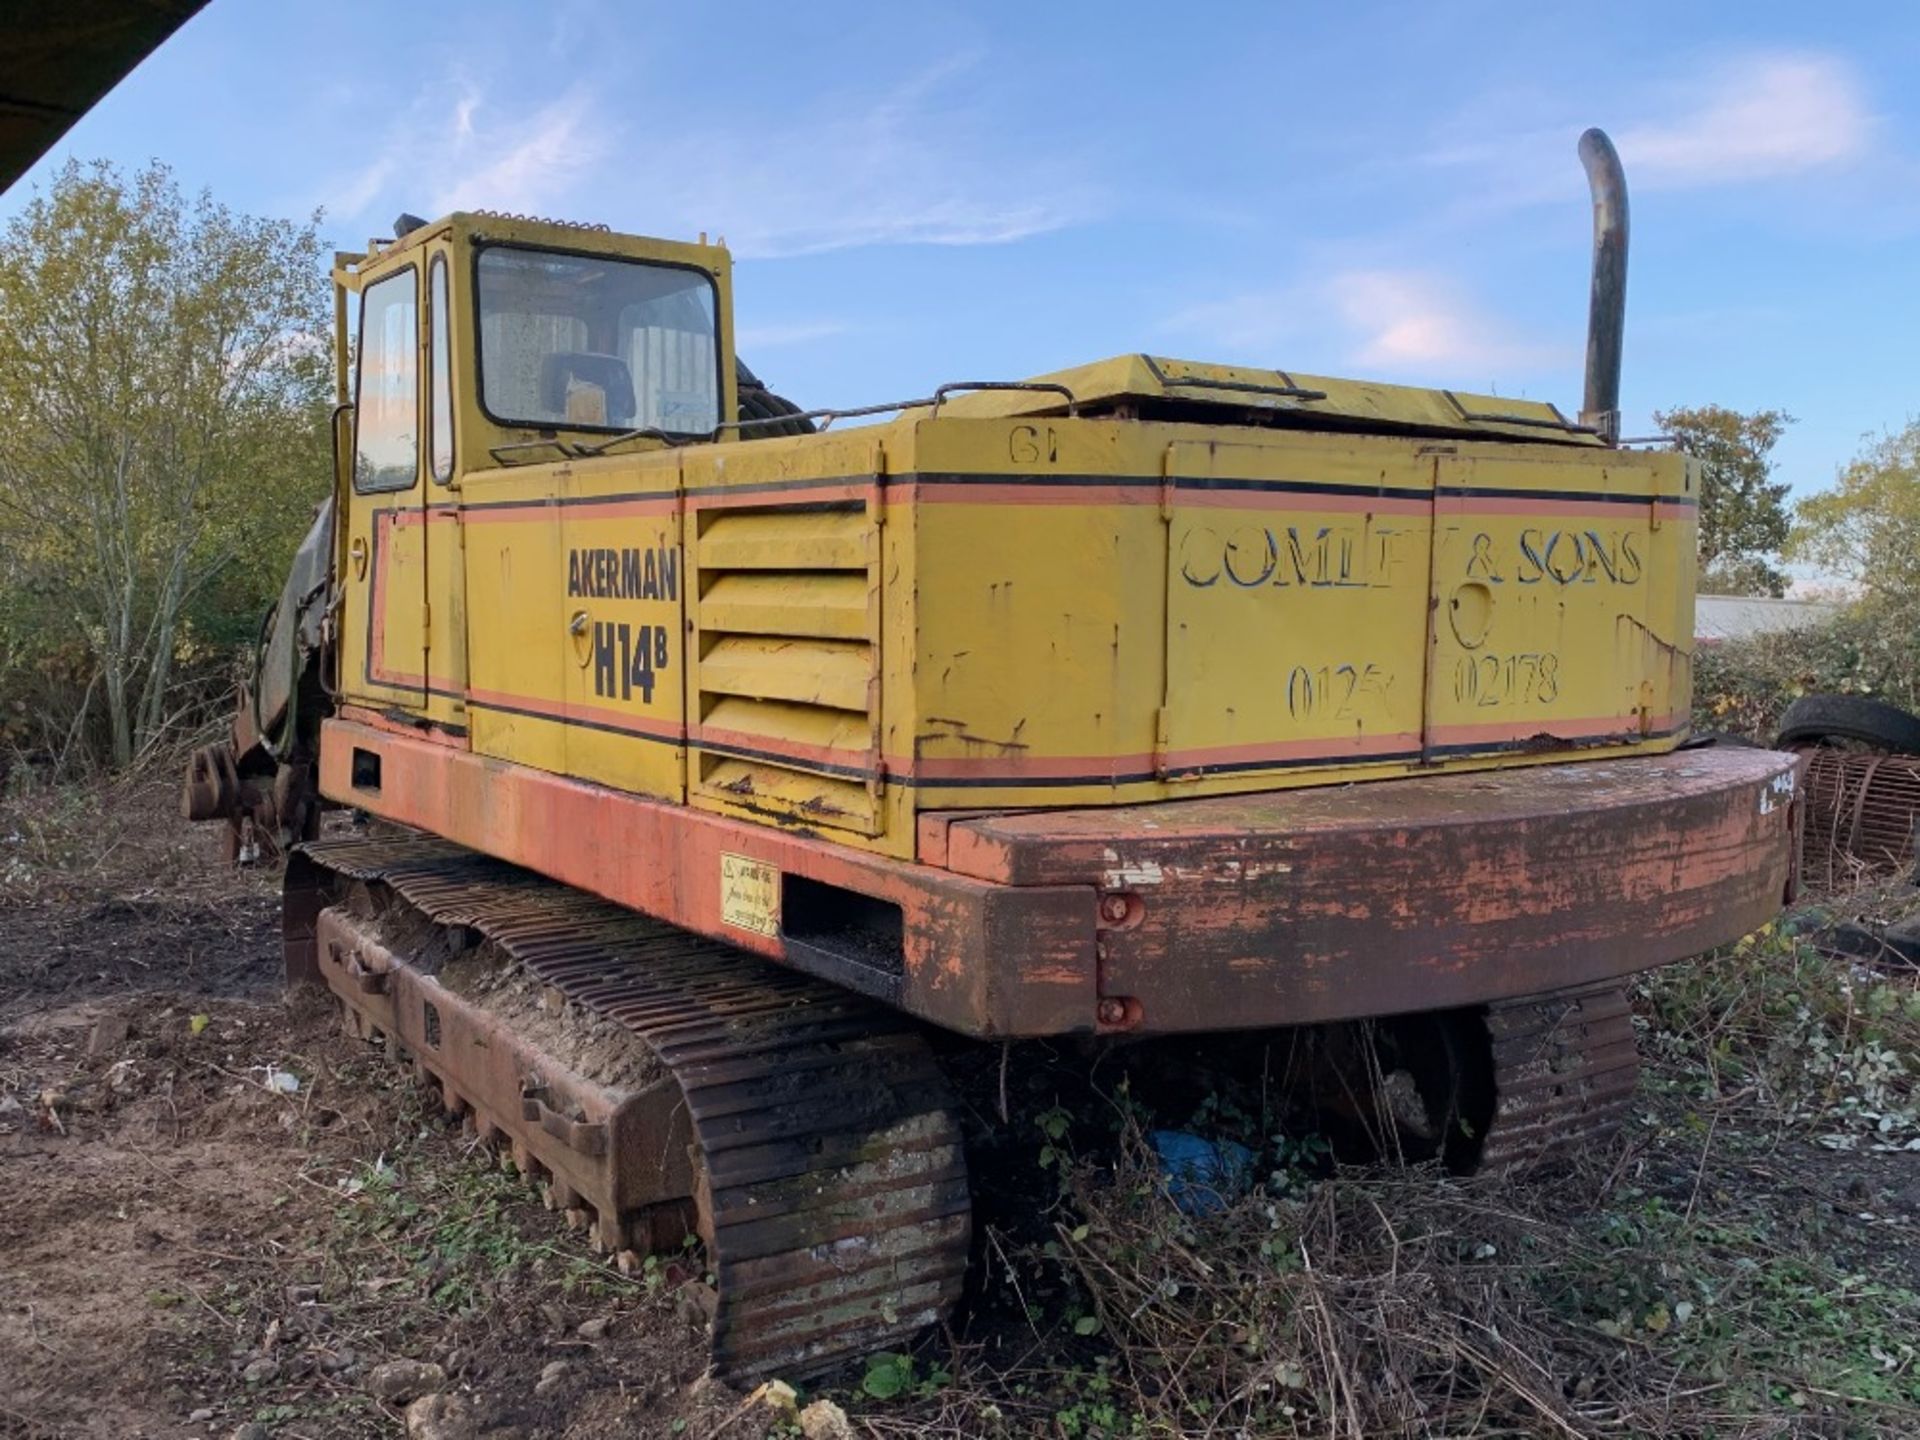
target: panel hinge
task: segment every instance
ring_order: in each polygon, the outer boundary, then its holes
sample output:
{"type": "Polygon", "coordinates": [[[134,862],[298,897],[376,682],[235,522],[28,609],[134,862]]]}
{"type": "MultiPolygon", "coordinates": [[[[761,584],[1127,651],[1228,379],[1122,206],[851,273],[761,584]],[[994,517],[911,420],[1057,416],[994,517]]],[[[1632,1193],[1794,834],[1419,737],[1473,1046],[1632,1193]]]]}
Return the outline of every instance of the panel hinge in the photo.
{"type": "Polygon", "coordinates": [[[873,483],[869,490],[866,502],[867,516],[870,523],[877,528],[884,526],[886,506],[885,485],[888,461],[884,442],[876,441],[873,448],[872,461],[873,483]]]}

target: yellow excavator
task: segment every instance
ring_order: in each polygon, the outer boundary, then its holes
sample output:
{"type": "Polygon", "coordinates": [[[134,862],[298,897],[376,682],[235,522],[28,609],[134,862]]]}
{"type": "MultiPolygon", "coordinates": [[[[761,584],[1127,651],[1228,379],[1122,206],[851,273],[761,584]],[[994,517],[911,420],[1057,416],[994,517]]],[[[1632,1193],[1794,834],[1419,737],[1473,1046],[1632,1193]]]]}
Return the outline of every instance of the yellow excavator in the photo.
{"type": "MultiPolygon", "coordinates": [[[[1584,408],[1574,420],[1546,404],[1131,355],[1032,380],[952,385],[902,403],[800,414],[736,359],[727,251],[494,214],[414,220],[336,264],[337,450],[327,499],[272,615],[231,737],[196,754],[183,801],[189,816],[220,821],[235,857],[285,851],[288,978],[329,987],[355,1030],[382,1036],[608,1248],[703,1246],[714,1279],[713,1359],[727,1376],[806,1375],[907,1337],[955,1303],[970,1251],[968,1163],[947,1071],[983,1040],[1068,1036],[1096,1052],[1160,1037],[1209,1037],[1209,1052],[1279,1034],[1365,1034],[1354,1074],[1398,1148],[1464,1169],[1511,1169],[1597,1142],[1619,1120],[1635,1081],[1628,978],[1741,935],[1773,914],[1795,880],[1796,768],[1784,754],[1696,745],[1687,735],[1698,475],[1684,457],[1618,445],[1628,205],[1613,147],[1588,132],[1596,243],[1584,408]],[[345,806],[386,824],[318,840],[324,808],[345,806]]],[[[0,3],[0,183],[10,183],[202,0],[72,0],[58,7],[0,3]]]]}
{"type": "Polygon", "coordinates": [[[1741,936],[1777,911],[1793,882],[1796,771],[1790,756],[1688,741],[1698,473],[1686,456],[1617,443],[1628,211],[1618,158],[1596,130],[1580,142],[1594,192],[1595,260],[1586,401],[1576,419],[1547,403],[1131,354],[1032,379],[958,383],[890,404],[802,412],[765,389],[736,358],[727,250],[508,215],[402,216],[393,236],[335,260],[338,403],[331,497],[291,574],[232,737],[197,754],[183,801],[190,817],[224,821],[234,854],[285,851],[288,980],[329,987],[355,1030],[383,1038],[611,1250],[703,1247],[715,1280],[713,1358],[730,1377],[807,1374],[910,1337],[960,1295],[971,1236],[966,1150],[946,1068],[968,1042],[1075,1036],[1091,1047],[1368,1022],[1365,1061],[1398,1149],[1462,1169],[1511,1169],[1597,1142],[1621,1119],[1636,1078],[1629,977],[1741,936]],[[348,807],[385,825],[316,839],[322,808],[348,807]]]}

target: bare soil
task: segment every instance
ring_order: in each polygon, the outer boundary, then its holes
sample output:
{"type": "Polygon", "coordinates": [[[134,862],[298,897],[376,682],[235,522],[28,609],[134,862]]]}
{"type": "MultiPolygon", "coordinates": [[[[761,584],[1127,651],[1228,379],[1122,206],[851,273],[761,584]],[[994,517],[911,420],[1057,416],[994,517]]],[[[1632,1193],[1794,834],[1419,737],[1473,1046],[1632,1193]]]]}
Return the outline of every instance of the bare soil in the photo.
{"type": "Polygon", "coordinates": [[[43,825],[45,801],[0,807],[0,1437],[215,1437],[255,1422],[276,1438],[404,1434],[401,1406],[368,1392],[367,1379],[381,1362],[404,1357],[441,1364],[475,1421],[464,1433],[509,1437],[701,1435],[715,1429],[739,1402],[720,1386],[697,1386],[705,1347],[661,1277],[621,1276],[454,1126],[425,1110],[411,1083],[374,1048],[340,1033],[335,1010],[318,995],[288,1003],[280,994],[277,877],[221,870],[212,833],[180,823],[166,781],[93,796],[92,810],[43,825]],[[543,1372],[558,1360],[566,1372],[536,1394],[543,1372]]]}

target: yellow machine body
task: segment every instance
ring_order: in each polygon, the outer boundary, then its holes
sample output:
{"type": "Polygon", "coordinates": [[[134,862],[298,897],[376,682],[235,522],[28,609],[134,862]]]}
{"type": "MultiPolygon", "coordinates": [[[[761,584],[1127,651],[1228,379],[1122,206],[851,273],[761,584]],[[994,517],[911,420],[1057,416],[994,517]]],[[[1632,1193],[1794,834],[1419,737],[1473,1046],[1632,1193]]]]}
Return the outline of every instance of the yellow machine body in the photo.
{"type": "Polygon", "coordinates": [[[490,217],[456,216],[340,268],[343,294],[411,268],[418,283],[420,469],[370,494],[343,468],[339,697],[345,704],[432,730],[479,756],[912,859],[923,812],[1110,805],[1672,749],[1690,708],[1695,478],[1683,456],[1612,449],[1539,403],[1128,356],[1030,383],[906,408],[891,422],[769,439],[726,429],[692,444],[627,434],[603,456],[576,453],[607,427],[530,432],[494,421],[476,398],[475,256],[491,244],[600,252],[695,269],[714,282],[714,405],[734,414],[729,266],[724,251],[490,217]]]}

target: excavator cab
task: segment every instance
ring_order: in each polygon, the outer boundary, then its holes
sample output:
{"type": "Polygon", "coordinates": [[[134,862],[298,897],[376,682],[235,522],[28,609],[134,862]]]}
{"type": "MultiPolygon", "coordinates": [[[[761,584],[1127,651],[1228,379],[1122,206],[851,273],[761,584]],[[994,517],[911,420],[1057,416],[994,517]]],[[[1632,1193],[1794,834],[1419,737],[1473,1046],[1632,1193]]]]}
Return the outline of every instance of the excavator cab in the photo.
{"type": "Polygon", "coordinates": [[[391,237],[333,257],[335,380],[333,493],[323,503],[281,598],[263,621],[259,663],[245,690],[231,739],[195,752],[181,805],[188,818],[224,820],[230,859],[267,858],[314,833],[322,803],[315,789],[319,721],[331,698],[345,691],[381,708],[415,714],[455,735],[464,729],[465,580],[454,520],[467,479],[476,473],[580,457],[591,451],[640,451],[712,436],[727,422],[750,421],[764,435],[812,428],[740,366],[733,353],[731,263],[724,246],[617,235],[601,227],[465,211],[431,222],[402,214],[391,237]]]}
{"type": "Polygon", "coordinates": [[[398,239],[371,241],[366,253],[336,255],[336,367],[342,438],[352,429],[356,489],[368,489],[367,466],[397,487],[409,468],[456,490],[459,474],[504,464],[564,458],[619,438],[639,448],[709,436],[734,415],[736,379],[732,350],[730,261],[724,247],[617,235],[601,227],[459,212],[433,224],[403,216],[398,239]],[[349,316],[359,296],[357,325],[349,316]]]}

